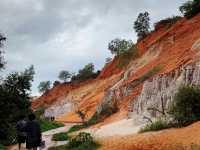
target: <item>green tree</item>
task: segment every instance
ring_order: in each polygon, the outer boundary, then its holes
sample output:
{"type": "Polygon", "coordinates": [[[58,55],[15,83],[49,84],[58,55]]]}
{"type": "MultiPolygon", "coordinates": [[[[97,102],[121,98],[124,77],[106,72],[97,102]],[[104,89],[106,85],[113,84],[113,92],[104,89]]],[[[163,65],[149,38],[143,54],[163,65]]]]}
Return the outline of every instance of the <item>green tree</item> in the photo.
{"type": "MultiPolygon", "coordinates": [[[[4,52],[0,49],[0,69],[2,69],[5,63],[3,59],[2,53],[4,52]]],[[[3,41],[7,40],[6,39],[1,33],[0,35],[0,47],[1,49],[3,45],[3,41]]]]}
{"type": "Polygon", "coordinates": [[[0,85],[0,123],[1,121],[0,128],[3,129],[6,133],[7,137],[3,139],[0,139],[0,143],[2,143],[2,140],[5,142],[5,141],[9,142],[9,136],[14,134],[10,132],[14,130],[13,129],[17,120],[18,120],[20,115],[24,115],[29,113],[31,112],[30,105],[30,96],[31,86],[33,79],[34,73],[34,69],[32,65],[31,67],[27,69],[23,72],[15,72],[11,73],[4,79],[0,85]]]}
{"type": "Polygon", "coordinates": [[[128,40],[128,41],[124,39],[121,39],[117,38],[113,40],[108,44],[108,50],[110,50],[112,54],[119,55],[122,53],[127,51],[132,47],[133,43],[131,40],[128,40]]]}
{"type": "Polygon", "coordinates": [[[186,125],[198,120],[200,120],[200,87],[194,86],[184,86],[180,88],[175,96],[173,103],[170,109],[170,112],[175,121],[180,125],[186,125]]]}
{"type": "Polygon", "coordinates": [[[63,80],[65,82],[69,79],[71,78],[71,73],[70,75],[69,71],[63,70],[59,73],[59,76],[58,76],[60,80],[63,80]]]}
{"type": "Polygon", "coordinates": [[[38,89],[40,93],[44,93],[50,89],[51,87],[51,82],[49,81],[43,81],[39,83],[38,89]]]}
{"type": "Polygon", "coordinates": [[[149,13],[147,12],[143,12],[145,13],[139,13],[139,14],[136,21],[135,20],[134,25],[133,29],[134,27],[135,31],[136,32],[139,39],[139,40],[144,38],[148,35],[150,27],[150,22],[149,24],[150,20],[149,13]]]}
{"type": "Polygon", "coordinates": [[[179,7],[179,9],[184,16],[189,19],[190,18],[191,18],[200,12],[200,0],[191,0],[193,1],[188,1],[183,4],[183,5],[179,7]]]}

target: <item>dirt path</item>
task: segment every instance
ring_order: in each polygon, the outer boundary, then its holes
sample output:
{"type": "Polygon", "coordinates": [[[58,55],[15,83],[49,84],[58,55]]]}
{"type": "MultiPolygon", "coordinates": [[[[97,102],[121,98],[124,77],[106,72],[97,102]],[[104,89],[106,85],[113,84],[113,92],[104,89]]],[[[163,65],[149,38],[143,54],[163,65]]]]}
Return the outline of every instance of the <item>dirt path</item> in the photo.
{"type": "MultiPolygon", "coordinates": [[[[42,150],[48,150],[49,147],[57,146],[66,144],[68,142],[66,141],[53,141],[51,140],[53,135],[54,134],[62,132],[64,132],[68,131],[69,128],[75,124],[69,123],[71,124],[65,124],[65,126],[60,128],[55,129],[47,131],[42,133],[42,139],[45,141],[46,145],[45,149],[42,150]]],[[[13,145],[15,146],[10,147],[9,150],[18,150],[18,145],[13,145]]],[[[25,145],[24,143],[22,146],[22,149],[20,150],[26,150],[25,145]]]]}

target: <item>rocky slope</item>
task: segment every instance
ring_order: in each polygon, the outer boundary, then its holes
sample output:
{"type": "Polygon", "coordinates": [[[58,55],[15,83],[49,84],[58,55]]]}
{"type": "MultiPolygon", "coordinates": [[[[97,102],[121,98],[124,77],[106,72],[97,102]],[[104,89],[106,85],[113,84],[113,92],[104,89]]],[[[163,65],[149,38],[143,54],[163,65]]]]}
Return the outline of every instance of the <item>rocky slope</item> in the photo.
{"type": "Polygon", "coordinates": [[[120,70],[116,65],[118,60],[116,58],[110,63],[104,67],[99,77],[96,79],[80,85],[60,85],[55,87],[49,92],[33,102],[32,106],[35,108],[41,105],[45,105],[46,109],[46,116],[57,116],[57,121],[81,121],[75,113],[77,109],[87,112],[87,118],[90,118],[95,112],[99,113],[106,107],[118,107],[118,112],[105,120],[104,123],[108,123],[127,117],[127,113],[131,117],[136,119],[136,122],[141,123],[145,121],[142,117],[146,116],[153,118],[160,115],[156,112],[150,112],[146,110],[150,107],[167,108],[172,100],[175,93],[181,84],[199,84],[199,64],[198,62],[200,53],[200,14],[189,20],[182,19],[169,28],[169,27],[164,26],[153,32],[143,40],[137,43],[137,46],[139,50],[139,57],[132,60],[126,68],[120,70]]]}

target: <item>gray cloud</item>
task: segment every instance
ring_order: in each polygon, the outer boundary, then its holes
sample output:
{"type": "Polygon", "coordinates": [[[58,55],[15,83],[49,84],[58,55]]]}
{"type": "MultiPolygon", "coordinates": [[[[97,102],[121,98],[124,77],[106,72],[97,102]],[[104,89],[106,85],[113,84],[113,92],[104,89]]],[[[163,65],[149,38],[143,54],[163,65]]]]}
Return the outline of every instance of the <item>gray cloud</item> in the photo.
{"type": "Polygon", "coordinates": [[[60,70],[65,69],[75,72],[89,62],[93,62],[98,70],[104,65],[105,58],[111,56],[107,48],[107,43],[111,40],[117,37],[131,39],[136,41],[136,37],[132,28],[133,22],[136,18],[139,12],[149,11],[151,16],[151,22],[154,22],[166,17],[179,14],[178,7],[186,0],[123,0],[125,1],[119,0],[112,1],[106,0],[53,0],[0,0],[0,31],[6,35],[8,40],[5,44],[5,57],[7,61],[6,70],[0,74],[5,74],[14,70],[19,71],[32,64],[35,66],[36,71],[35,80],[33,86],[33,93],[37,94],[37,86],[40,81],[45,80],[49,80],[53,81],[57,79],[57,75],[60,70]]]}

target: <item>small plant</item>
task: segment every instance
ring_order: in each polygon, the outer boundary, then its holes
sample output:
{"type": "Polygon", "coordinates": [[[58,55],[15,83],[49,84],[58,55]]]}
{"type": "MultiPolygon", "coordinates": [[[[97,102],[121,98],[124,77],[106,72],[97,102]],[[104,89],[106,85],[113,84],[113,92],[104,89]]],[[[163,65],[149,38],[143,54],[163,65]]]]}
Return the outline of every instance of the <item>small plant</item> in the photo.
{"type": "Polygon", "coordinates": [[[55,134],[54,134],[52,138],[54,141],[65,141],[69,139],[68,134],[68,132],[63,132],[55,134]]]}
{"type": "Polygon", "coordinates": [[[151,123],[146,124],[143,128],[140,129],[139,133],[147,132],[152,131],[156,131],[169,128],[171,127],[167,121],[160,119],[157,120],[151,123]]]}

